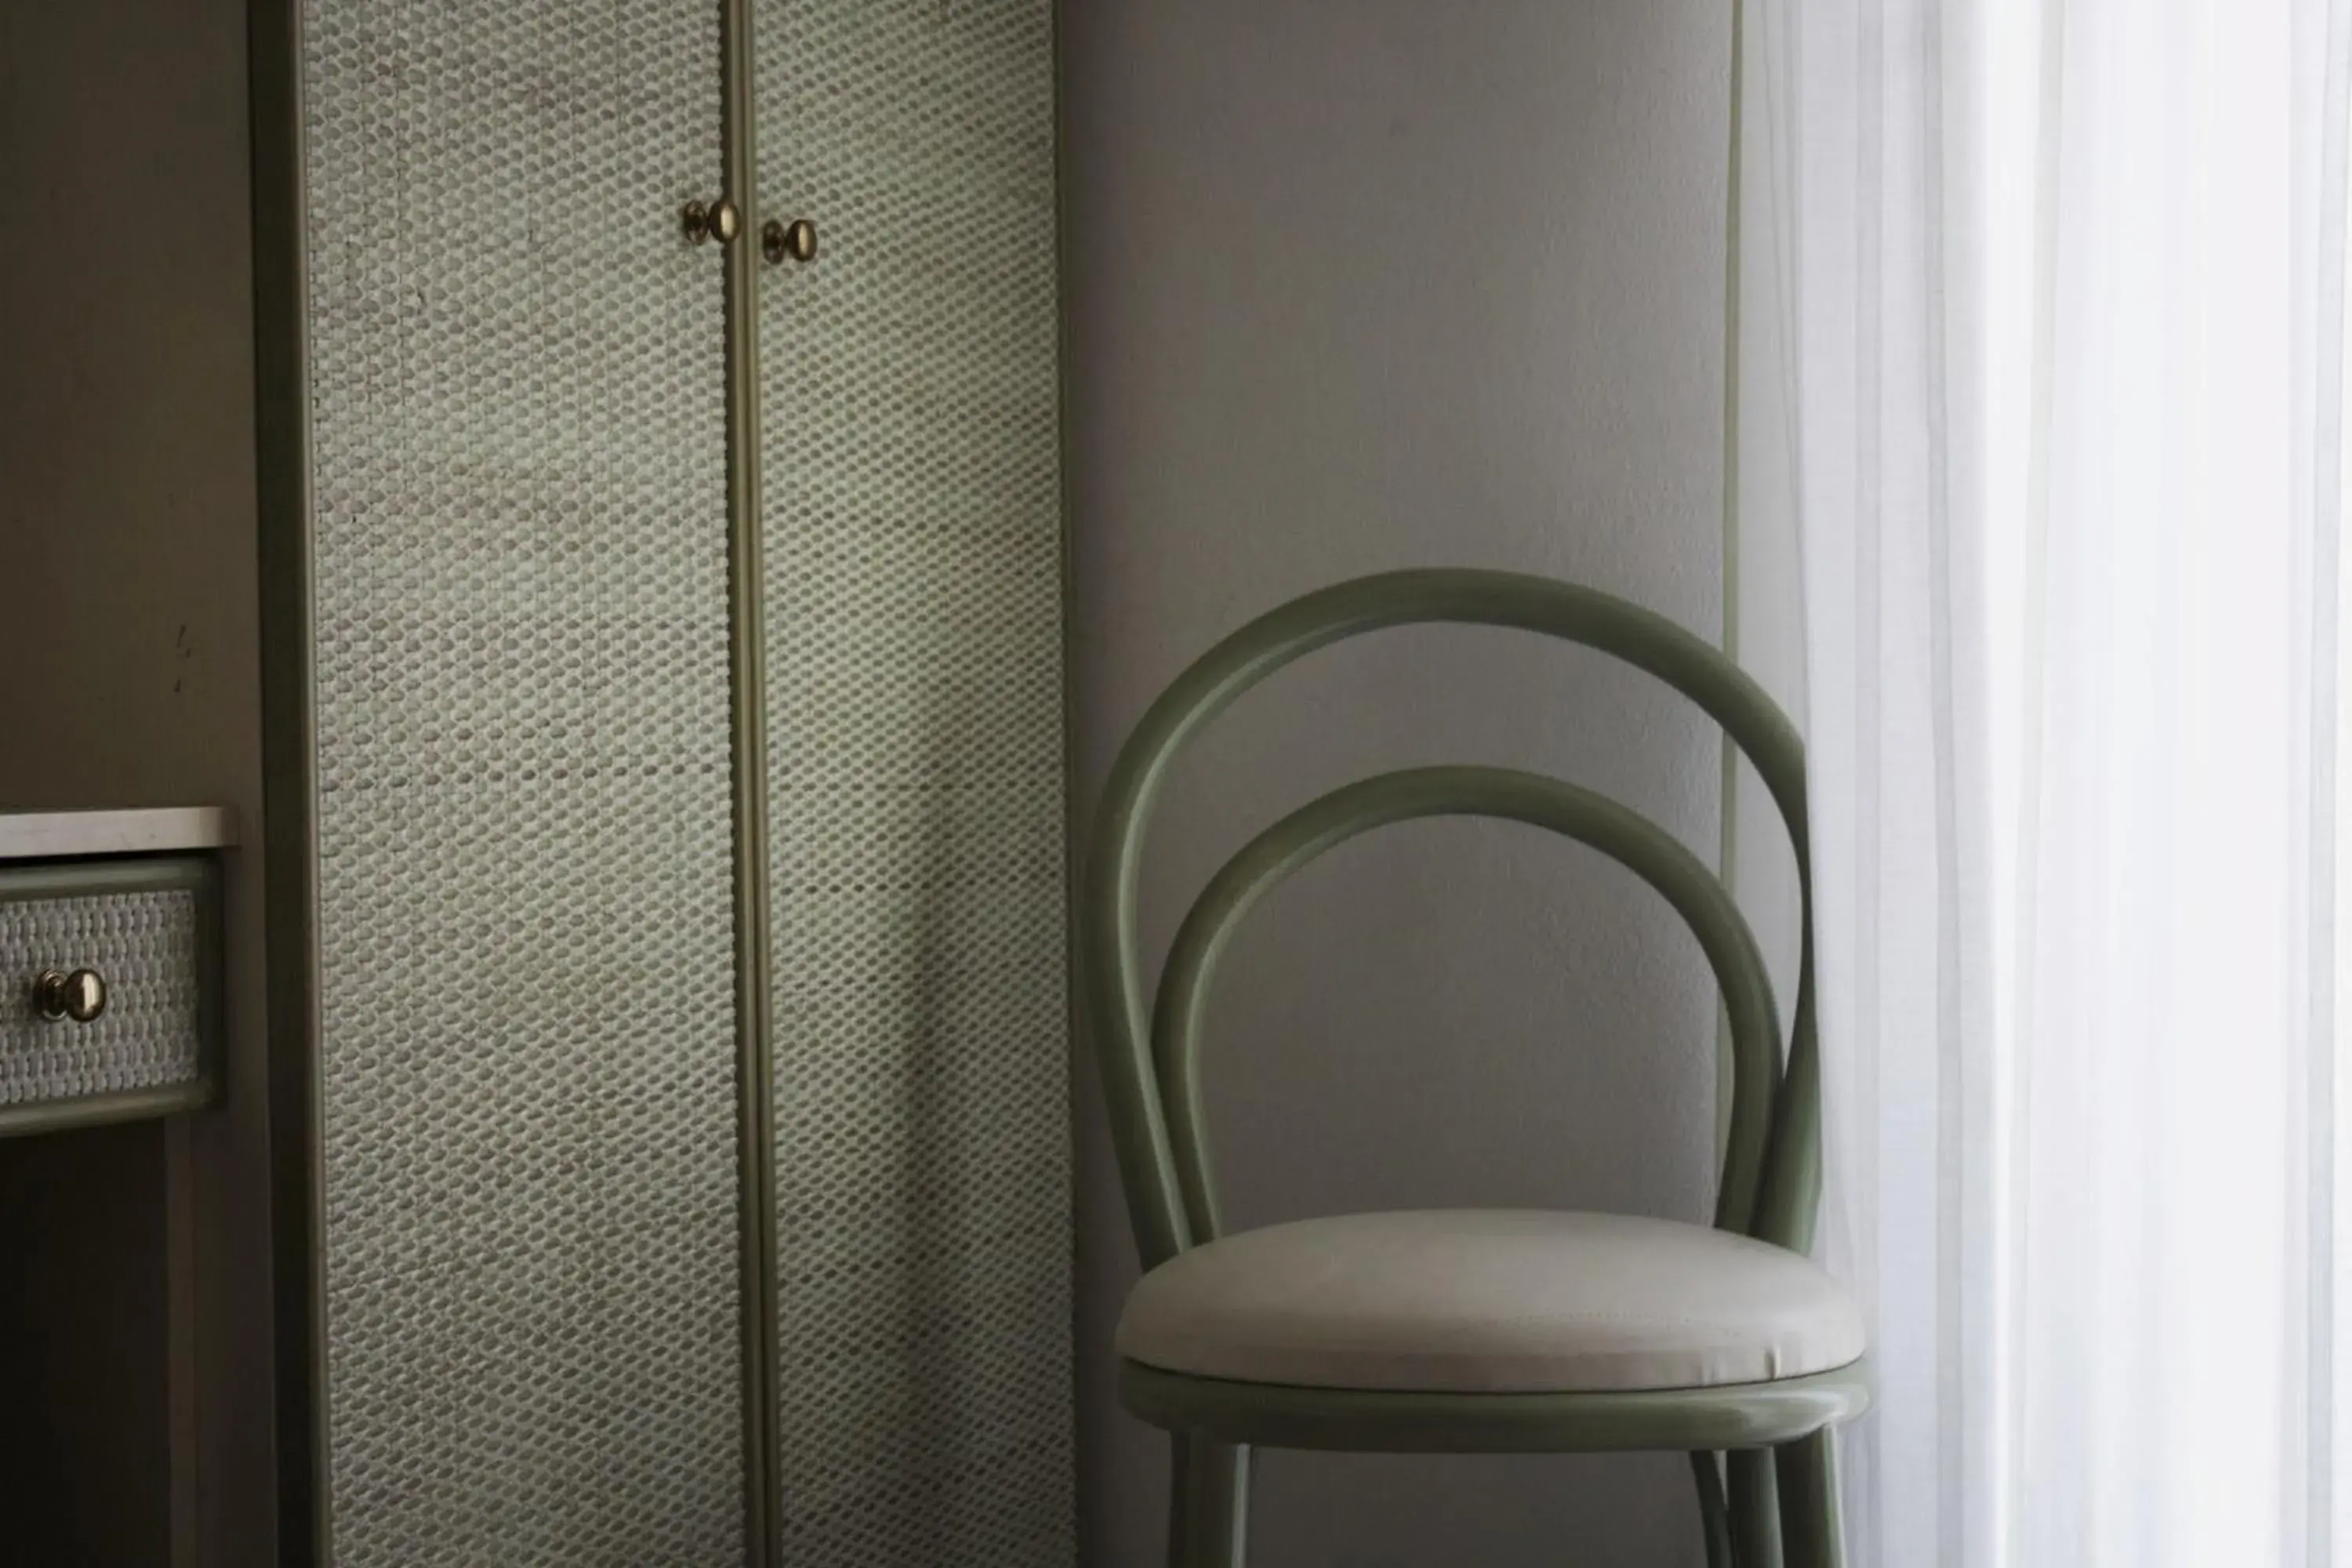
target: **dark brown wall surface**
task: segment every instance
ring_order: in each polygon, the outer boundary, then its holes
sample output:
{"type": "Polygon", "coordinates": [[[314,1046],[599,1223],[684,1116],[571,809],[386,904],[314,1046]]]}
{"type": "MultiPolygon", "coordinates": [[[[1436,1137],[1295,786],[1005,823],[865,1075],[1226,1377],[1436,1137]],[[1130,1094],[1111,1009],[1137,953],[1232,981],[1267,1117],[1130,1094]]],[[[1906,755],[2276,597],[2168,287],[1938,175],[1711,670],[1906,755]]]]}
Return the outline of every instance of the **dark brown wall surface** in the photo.
{"type": "MultiPolygon", "coordinates": [[[[239,0],[12,0],[0,6],[0,809],[215,804],[236,807],[247,845],[258,845],[260,816],[246,16],[239,0]]],[[[177,1122],[32,1137],[0,1151],[0,1299],[10,1354],[42,1362],[38,1380],[0,1403],[0,1454],[42,1449],[40,1430],[58,1435],[47,1458],[102,1487],[47,1488],[40,1469],[0,1463],[0,1513],[12,1522],[98,1508],[116,1545],[170,1535],[176,1563],[259,1563],[271,1556],[267,1205],[257,849],[228,857],[228,1086],[223,1109],[177,1122]]],[[[29,1561],[165,1561],[143,1546],[137,1557],[70,1553],[29,1561]]]]}

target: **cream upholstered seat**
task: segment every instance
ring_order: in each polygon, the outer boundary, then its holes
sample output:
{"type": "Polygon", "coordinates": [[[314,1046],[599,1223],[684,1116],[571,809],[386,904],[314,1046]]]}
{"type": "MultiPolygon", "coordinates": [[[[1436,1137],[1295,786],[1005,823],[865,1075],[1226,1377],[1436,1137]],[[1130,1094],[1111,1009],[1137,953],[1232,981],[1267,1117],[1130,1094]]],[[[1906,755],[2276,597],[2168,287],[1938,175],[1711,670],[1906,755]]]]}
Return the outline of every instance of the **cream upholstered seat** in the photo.
{"type": "Polygon", "coordinates": [[[1130,1296],[1118,1331],[1118,1352],[1149,1367],[1208,1378],[1338,1389],[1481,1393],[1561,1393],[1717,1387],[1796,1377],[1849,1366],[1866,1348],[1861,1319],[1846,1292],[1808,1259],[1781,1247],[1715,1228],[1619,1215],[1537,1210],[1465,1210],[1360,1214],[1308,1220],[1228,1236],[1181,1253],[1150,1272],[1130,1296]]]}

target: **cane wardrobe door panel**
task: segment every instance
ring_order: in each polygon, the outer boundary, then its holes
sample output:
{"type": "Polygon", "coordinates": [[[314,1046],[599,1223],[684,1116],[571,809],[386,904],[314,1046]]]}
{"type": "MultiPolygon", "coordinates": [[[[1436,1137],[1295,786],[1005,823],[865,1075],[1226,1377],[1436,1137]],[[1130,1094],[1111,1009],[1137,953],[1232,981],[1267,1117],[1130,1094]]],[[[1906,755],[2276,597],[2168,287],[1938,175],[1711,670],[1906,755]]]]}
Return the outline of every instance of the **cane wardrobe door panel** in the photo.
{"type": "Polygon", "coordinates": [[[327,1552],[336,1564],[745,1563],[766,1555],[746,1534],[748,1501],[772,1496],[779,1560],[824,1568],[1035,1568],[1073,1559],[1063,714],[1050,4],[751,0],[758,191],[722,189],[722,5],[306,0],[301,18],[315,809],[317,1265],[327,1552]],[[758,282],[765,574],[730,610],[728,497],[752,448],[728,449],[728,326],[720,249],[680,236],[682,205],[726,196],[753,226],[807,216],[816,245],[777,242],[758,282]],[[737,840],[730,819],[731,698],[766,717],[765,784],[771,1019],[735,1016],[737,840]],[[762,691],[730,693],[730,626],[748,610],[766,632],[762,691]],[[738,1146],[742,1094],[772,1118],[772,1179],[738,1146]],[[763,1205],[774,1226],[772,1320],[742,1237],[763,1205]],[[775,1470],[745,1474],[747,1413],[775,1470]],[[739,1022],[772,1071],[738,1076],[739,1022]],[[745,1358],[744,1325],[764,1324],[775,1355],[745,1358]]]}
{"type": "Polygon", "coordinates": [[[720,141],[715,8],[660,0],[310,0],[302,16],[313,502],[320,1249],[324,1312],[324,1440],[333,1562],[341,1564],[740,1563],[744,1555],[738,1258],[722,283],[714,250],[680,242],[680,204],[717,190],[720,141]]]}
{"type": "Polygon", "coordinates": [[[814,223],[815,256],[763,265],[761,340],[767,593],[781,1532],[785,1560],[829,1568],[1037,1568],[1073,1560],[1060,507],[1057,458],[1052,20],[1047,0],[945,5],[934,0],[754,0],[761,216],[814,223]]]}

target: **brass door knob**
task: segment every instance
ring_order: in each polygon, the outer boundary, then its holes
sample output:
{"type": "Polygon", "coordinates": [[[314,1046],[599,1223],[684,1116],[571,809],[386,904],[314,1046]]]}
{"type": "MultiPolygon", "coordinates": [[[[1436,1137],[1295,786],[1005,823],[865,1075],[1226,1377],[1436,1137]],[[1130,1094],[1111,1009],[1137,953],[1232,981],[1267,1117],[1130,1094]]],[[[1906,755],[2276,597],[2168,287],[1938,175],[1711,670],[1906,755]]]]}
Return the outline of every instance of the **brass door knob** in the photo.
{"type": "Polygon", "coordinates": [[[699,201],[688,201],[679,214],[681,231],[689,243],[698,245],[714,237],[722,244],[732,242],[740,230],[740,212],[731,201],[722,198],[709,206],[699,201]]]}
{"type": "Polygon", "coordinates": [[[36,979],[33,996],[37,1009],[44,1017],[52,1020],[69,1018],[78,1023],[89,1023],[103,1014],[107,1001],[107,988],[101,976],[92,969],[79,968],[68,973],[54,969],[43,971],[36,979]]]}
{"type": "Polygon", "coordinates": [[[762,252],[769,262],[779,263],[788,258],[803,263],[814,260],[817,248],[816,226],[811,219],[802,218],[786,223],[772,218],[762,226],[762,252]]]}

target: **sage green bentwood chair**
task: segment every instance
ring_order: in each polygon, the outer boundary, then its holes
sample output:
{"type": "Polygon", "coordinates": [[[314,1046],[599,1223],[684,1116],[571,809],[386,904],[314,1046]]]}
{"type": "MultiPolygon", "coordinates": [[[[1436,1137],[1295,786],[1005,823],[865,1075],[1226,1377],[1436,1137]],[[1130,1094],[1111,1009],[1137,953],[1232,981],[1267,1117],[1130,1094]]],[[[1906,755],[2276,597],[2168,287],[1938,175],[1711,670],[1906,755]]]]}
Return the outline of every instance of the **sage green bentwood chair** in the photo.
{"type": "Polygon", "coordinates": [[[1342,584],[1285,605],[1232,635],[1183,673],[1137,727],[1110,775],[1090,847],[1079,931],[1084,988],[1144,1276],[1118,1329],[1121,1400],[1132,1413],[1172,1434],[1174,1462],[1170,1562],[1179,1568],[1242,1568],[1252,1447],[1427,1453],[1676,1450],[1691,1454],[1709,1568],[1834,1568],[1841,1563],[1832,1428],[1864,1411],[1872,1396],[1860,1319],[1846,1295],[1807,1259],[1820,1179],[1819,1069],[1812,1018],[1810,882],[1801,741],[1765,693],[1717,649],[1655,614],[1581,586],[1500,572],[1400,572],[1342,584]],[[1731,1027],[1718,1067],[1720,1179],[1713,1228],[1627,1216],[1529,1211],[1443,1211],[1346,1215],[1223,1236],[1201,1116],[1197,1032],[1217,963],[1237,924],[1273,885],[1328,848],[1380,826],[1431,816],[1484,816],[1541,826],[1607,852],[1664,896],[1696,935],[1722,991],[1731,1027]],[[1596,647],[1663,679],[1714,717],[1755,764],[1793,838],[1804,902],[1800,987],[1784,1064],[1771,986],[1751,931],[1715,875],[1663,829],[1602,796],[1538,774],[1491,767],[1431,767],[1385,773],[1321,796],[1258,836],[1216,872],[1182,922],[1148,1007],[1136,953],[1136,892],[1144,828],[1172,758],[1214,716],[1257,681],[1307,653],[1360,633],[1421,622],[1517,627],[1596,647]]]}

